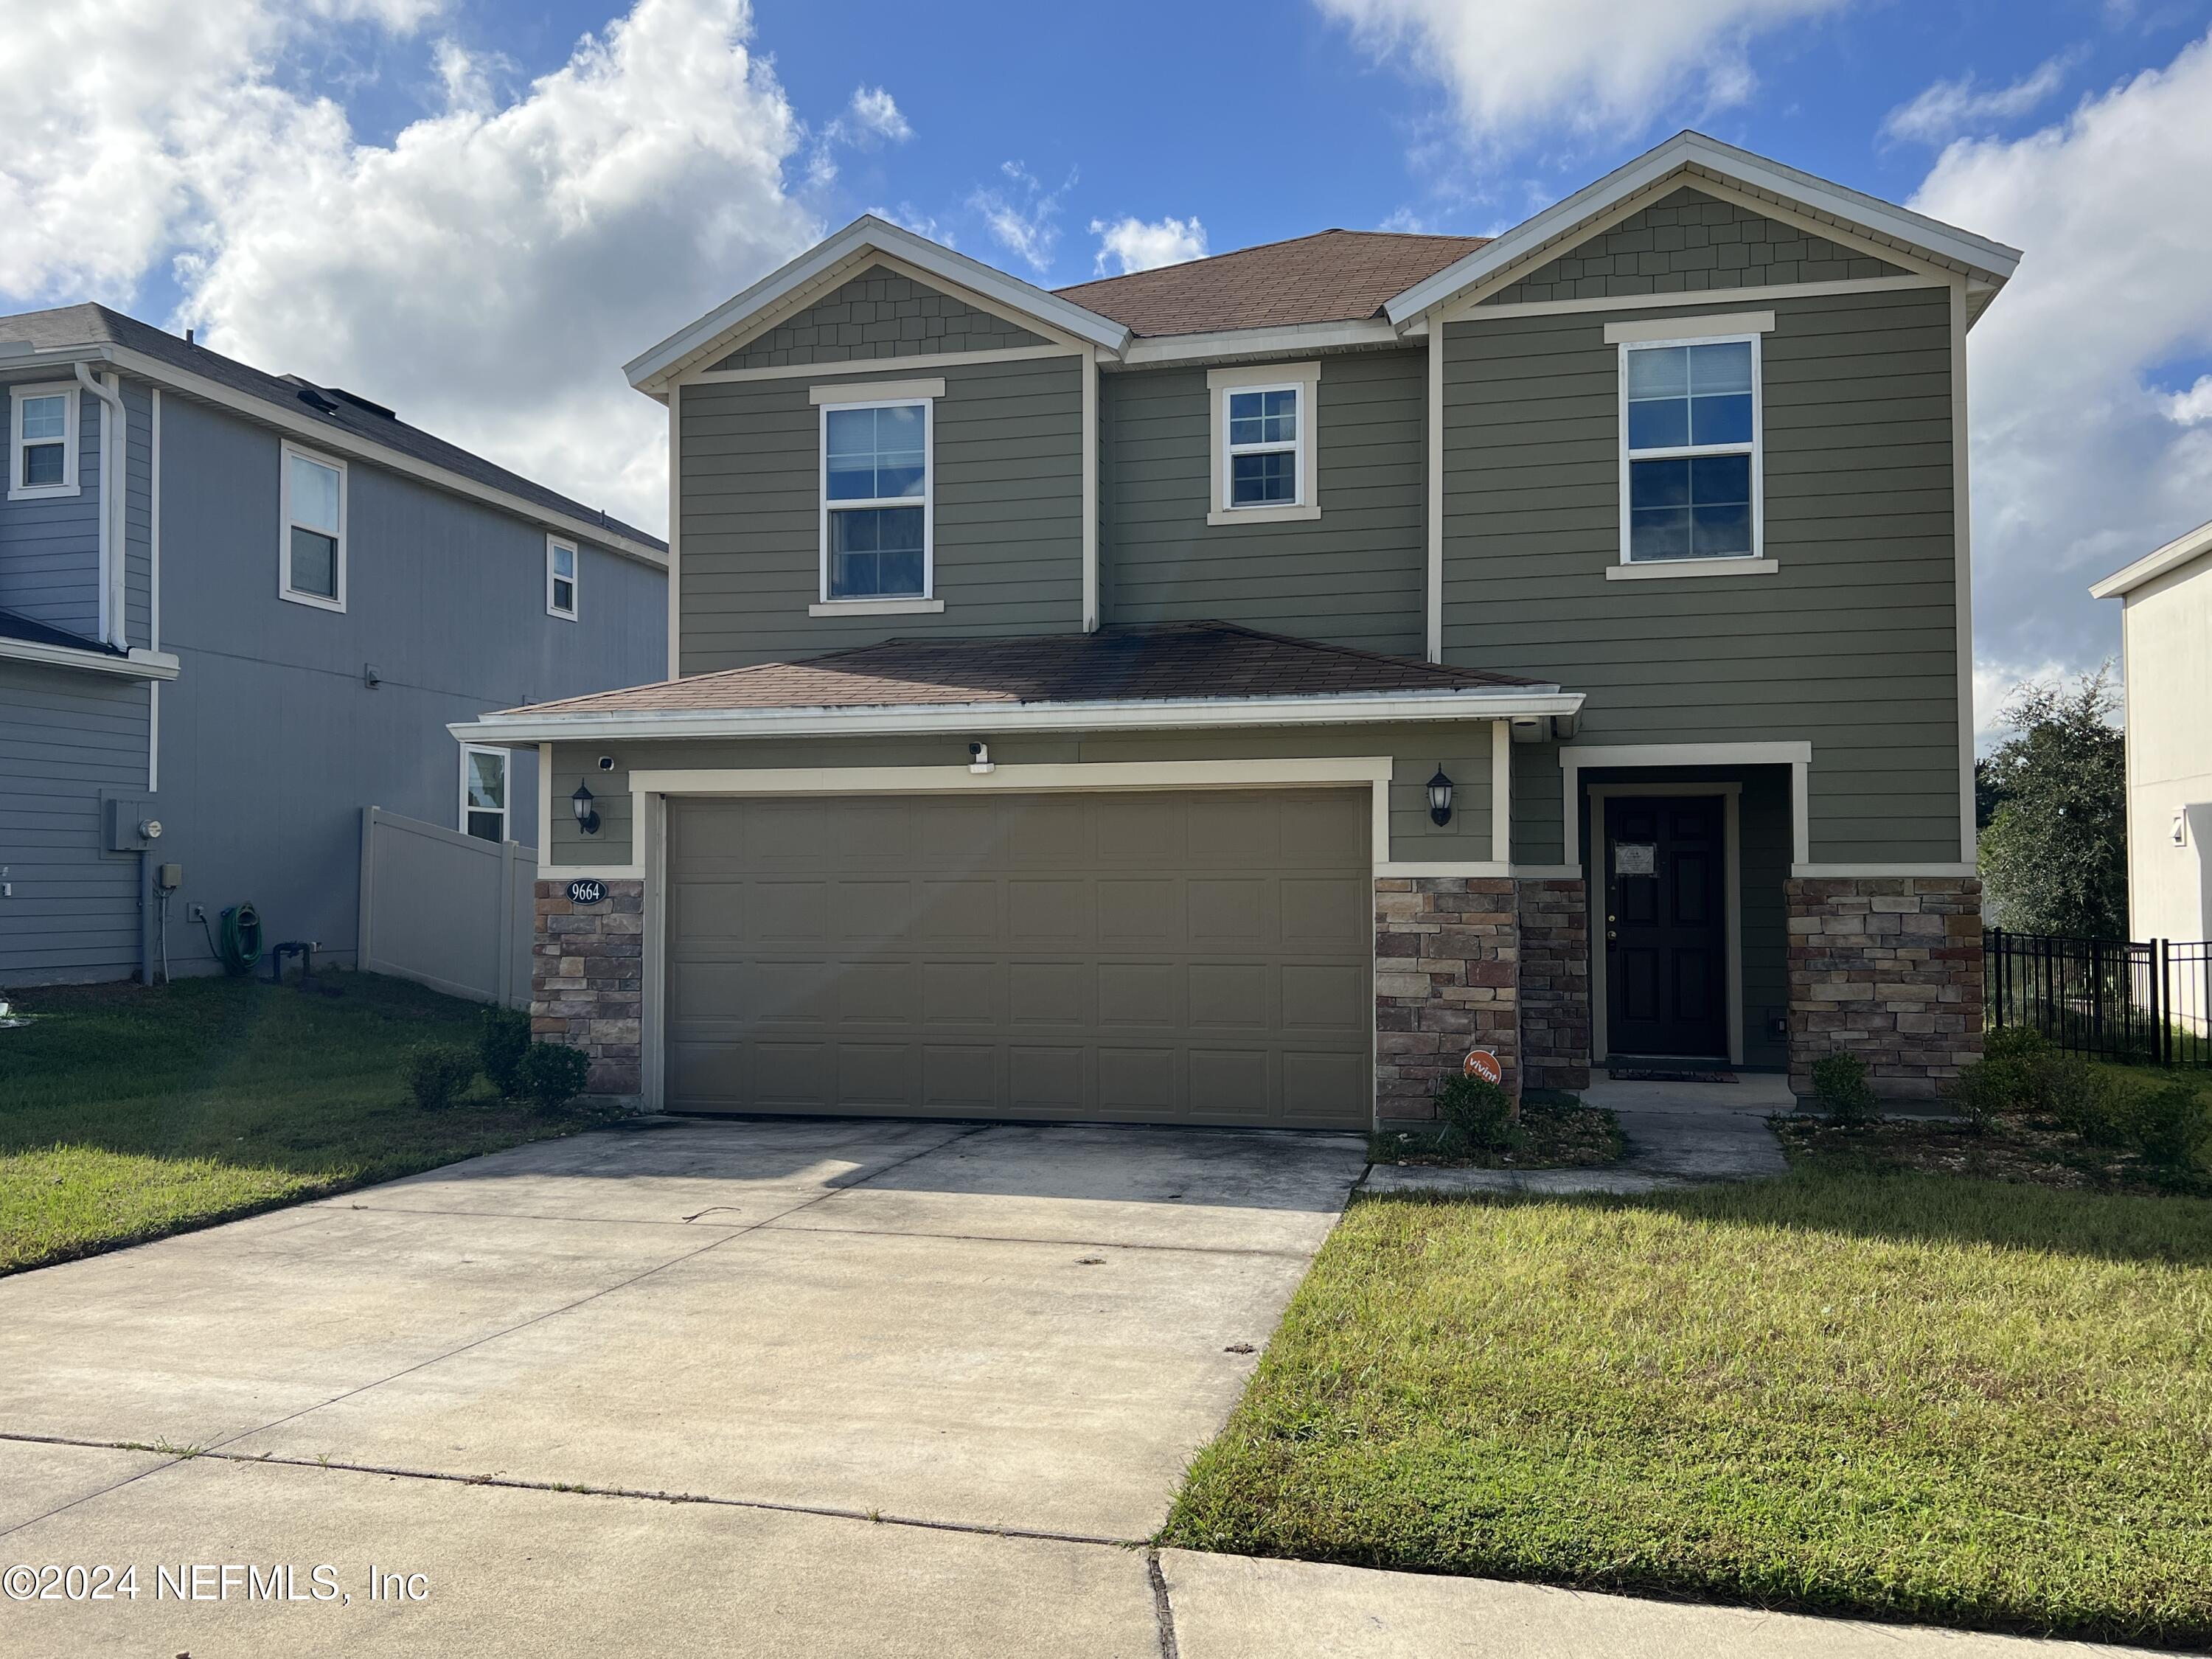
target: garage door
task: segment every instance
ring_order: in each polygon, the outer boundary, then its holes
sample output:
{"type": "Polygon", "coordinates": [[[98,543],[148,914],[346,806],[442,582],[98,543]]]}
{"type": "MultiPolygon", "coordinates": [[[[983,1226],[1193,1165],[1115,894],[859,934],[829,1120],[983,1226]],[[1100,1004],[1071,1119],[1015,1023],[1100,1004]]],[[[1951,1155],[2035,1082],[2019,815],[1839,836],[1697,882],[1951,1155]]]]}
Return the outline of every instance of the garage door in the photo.
{"type": "Polygon", "coordinates": [[[1371,918],[1367,795],[1364,790],[671,800],[667,813],[665,1094],[672,1109],[961,1116],[1359,1127],[1370,1120],[1371,918]]]}

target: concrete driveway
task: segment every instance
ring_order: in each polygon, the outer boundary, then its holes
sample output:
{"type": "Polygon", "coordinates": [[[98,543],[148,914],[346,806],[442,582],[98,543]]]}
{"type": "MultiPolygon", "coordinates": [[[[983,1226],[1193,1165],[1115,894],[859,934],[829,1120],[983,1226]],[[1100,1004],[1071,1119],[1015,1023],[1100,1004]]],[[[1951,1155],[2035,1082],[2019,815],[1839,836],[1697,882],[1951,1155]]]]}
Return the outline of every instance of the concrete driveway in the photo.
{"type": "Polygon", "coordinates": [[[137,1599],[0,1601],[0,1651],[33,1653],[642,1652],[1159,1654],[1160,1571],[1133,1544],[1159,1525],[1188,1457],[1216,1431],[1364,1163],[1358,1139],[1262,1133],[837,1121],[689,1122],[539,1144],[331,1200],[0,1282],[0,1565],[137,1566],[137,1599]]]}

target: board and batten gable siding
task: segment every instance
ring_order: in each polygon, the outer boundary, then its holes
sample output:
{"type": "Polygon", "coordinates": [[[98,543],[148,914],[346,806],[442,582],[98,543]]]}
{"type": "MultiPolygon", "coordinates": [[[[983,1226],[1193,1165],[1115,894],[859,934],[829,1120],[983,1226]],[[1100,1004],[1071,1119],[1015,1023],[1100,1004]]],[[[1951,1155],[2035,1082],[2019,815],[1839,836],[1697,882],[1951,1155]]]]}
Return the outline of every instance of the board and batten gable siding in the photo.
{"type": "MultiPolygon", "coordinates": [[[[1949,293],[1932,287],[1763,301],[1778,324],[1763,342],[1765,548],[1776,574],[1607,580],[1621,548],[1619,349],[1604,342],[1605,313],[1486,318],[1446,325],[1443,625],[1446,660],[1552,678],[1589,694],[1577,743],[1605,744],[1809,739],[1811,857],[1815,862],[1952,863],[1959,858],[1960,769],[1949,293]]],[[[1516,750],[1518,860],[1558,857],[1559,831],[1541,827],[1534,801],[1559,788],[1555,753],[1516,750]]],[[[1729,309],[1709,302],[1680,315],[1729,309]]]]}
{"type": "MultiPolygon", "coordinates": [[[[1466,863],[1489,860],[1491,724],[1484,721],[1419,726],[1299,727],[1245,731],[993,735],[987,717],[978,725],[997,766],[1389,756],[1395,761],[1390,788],[1390,858],[1404,861],[1466,863]],[[1428,816],[1425,786],[1439,763],[1456,782],[1451,823],[1437,827],[1428,816]]],[[[831,774],[837,769],[963,765],[969,758],[965,737],[934,735],[908,738],[625,741],[554,744],[552,770],[556,807],[569,778],[586,776],[594,793],[602,827],[586,836],[568,813],[555,811],[550,842],[552,864],[565,868],[601,871],[624,867],[635,857],[629,779],[633,770],[809,768],[831,774]],[[594,770],[599,756],[611,752],[617,763],[611,773],[594,770]]]]}
{"type": "Polygon", "coordinates": [[[1033,347],[1048,343],[1042,336],[881,265],[875,264],[842,286],[831,295],[763,333],[713,364],[714,371],[1033,347]]]}
{"type": "Polygon", "coordinates": [[[1415,349],[1323,356],[1315,427],[1319,519],[1248,525],[1211,525],[1212,404],[1204,368],[1143,368],[1102,374],[1102,592],[1104,622],[1121,625],[1212,619],[1395,655],[1422,654],[1425,566],[1425,353],[1415,349]]]}
{"type": "MultiPolygon", "coordinates": [[[[933,597],[944,602],[942,613],[813,617],[808,609],[821,598],[821,417],[809,388],[854,378],[826,368],[822,375],[685,384],[679,396],[681,672],[687,675],[820,653],[896,636],[936,635],[946,637],[1079,632],[1083,620],[1082,359],[1072,354],[946,364],[932,374],[946,384],[933,409],[933,597]]],[[[865,398],[866,376],[852,380],[865,398]]]]}
{"type": "Polygon", "coordinates": [[[0,863],[14,893],[0,901],[0,985],[122,977],[139,966],[138,860],[136,854],[105,854],[102,795],[143,796],[149,701],[144,685],[110,676],[0,660],[0,863]]]}
{"type": "Polygon", "coordinates": [[[1491,306],[1894,276],[1906,274],[1898,266],[1686,185],[1481,301],[1491,306]]]}
{"type": "MultiPolygon", "coordinates": [[[[100,429],[106,410],[99,398],[77,389],[79,494],[72,495],[7,501],[15,438],[14,400],[0,385],[0,420],[7,423],[8,450],[0,456],[0,608],[91,639],[98,634],[100,609],[98,548],[100,502],[100,429]]],[[[70,371],[65,367],[14,379],[12,385],[74,385],[70,371]]]]}

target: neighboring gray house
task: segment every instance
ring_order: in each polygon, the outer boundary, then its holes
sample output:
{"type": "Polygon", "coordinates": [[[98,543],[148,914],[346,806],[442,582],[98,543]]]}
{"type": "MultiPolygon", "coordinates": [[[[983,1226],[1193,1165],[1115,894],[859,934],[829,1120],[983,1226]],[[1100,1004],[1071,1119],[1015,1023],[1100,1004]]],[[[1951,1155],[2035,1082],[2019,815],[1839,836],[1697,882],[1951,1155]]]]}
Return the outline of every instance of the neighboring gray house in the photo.
{"type": "Polygon", "coordinates": [[[167,909],[167,962],[180,975],[213,967],[207,932],[188,916],[252,901],[272,940],[308,939],[343,964],[356,950],[362,808],[370,805],[487,837],[538,841],[534,753],[458,755],[445,726],[463,713],[623,684],[663,671],[667,622],[664,544],[435,438],[356,394],[267,374],[100,306],[88,304],[0,318],[0,383],[7,400],[8,489],[0,504],[0,985],[116,979],[144,974],[159,948],[161,904],[149,900],[162,865],[182,866],[167,909]]]}
{"type": "Polygon", "coordinates": [[[539,745],[557,794],[587,779],[597,823],[558,819],[543,851],[537,1029],[591,1050],[599,1085],[681,1109],[1117,1119],[1349,1127],[1421,1115],[1438,1076],[1486,1048],[1510,1082],[1577,1086],[1594,1066],[1807,1068],[1831,1048],[1863,1054],[1882,1092],[1928,1095],[1979,1048],[1981,988],[1974,854],[1965,336],[2016,265],[2013,249],[1694,134],[1682,134],[1494,240],[1334,231],[1050,293],[873,217],[860,220],[628,365],[672,421],[678,679],[464,723],[466,740],[539,745]]]}

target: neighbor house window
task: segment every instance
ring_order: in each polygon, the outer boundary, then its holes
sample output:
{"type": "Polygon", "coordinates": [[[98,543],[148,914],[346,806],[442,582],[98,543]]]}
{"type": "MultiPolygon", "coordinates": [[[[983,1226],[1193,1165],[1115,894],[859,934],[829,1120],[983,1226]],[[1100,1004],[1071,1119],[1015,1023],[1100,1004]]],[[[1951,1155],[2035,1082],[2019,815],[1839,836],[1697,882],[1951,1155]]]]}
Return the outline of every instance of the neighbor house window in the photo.
{"type": "Polygon", "coordinates": [[[296,602],[343,611],[346,605],[346,471],[343,464],[316,457],[286,444],[282,452],[283,538],[280,546],[280,597],[296,602]]]}
{"type": "Polygon", "coordinates": [[[1630,562],[1758,557],[1761,541],[1758,336],[1737,338],[1628,343],[1622,346],[1626,560],[1630,562]]]}
{"type": "Polygon", "coordinates": [[[822,595],[824,601],[927,598],[931,585],[931,404],[926,399],[823,405],[823,545],[822,595]]]}
{"type": "Polygon", "coordinates": [[[570,620],[577,618],[577,549],[574,544],[548,538],[546,558],[546,605],[549,615],[570,620]]]}
{"type": "Polygon", "coordinates": [[[1317,518],[1315,457],[1318,362],[1216,369],[1206,377],[1213,412],[1211,524],[1317,518]]]}
{"type": "Polygon", "coordinates": [[[12,457],[9,487],[10,498],[71,495],[80,493],[77,463],[78,399],[76,387],[49,386],[12,388],[12,457]]]}
{"type": "Polygon", "coordinates": [[[508,753],[504,750],[469,746],[464,748],[459,827],[469,836],[496,843],[507,840],[508,753]]]}

